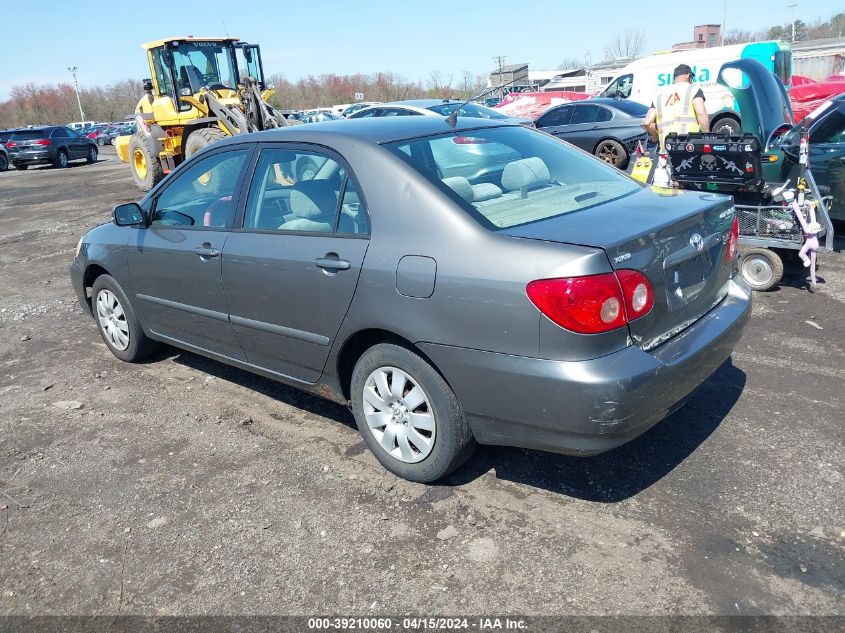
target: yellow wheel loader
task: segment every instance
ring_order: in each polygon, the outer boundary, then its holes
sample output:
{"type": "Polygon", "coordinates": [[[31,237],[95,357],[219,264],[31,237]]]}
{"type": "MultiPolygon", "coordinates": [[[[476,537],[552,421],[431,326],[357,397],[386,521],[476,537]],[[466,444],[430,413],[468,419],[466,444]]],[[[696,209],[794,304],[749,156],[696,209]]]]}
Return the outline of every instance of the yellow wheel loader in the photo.
{"type": "Polygon", "coordinates": [[[152,77],[144,80],[145,94],[136,107],[137,132],[133,135],[117,137],[114,142],[119,158],[129,164],[136,184],[143,191],[149,191],[156,183],[188,157],[216,141],[229,136],[285,126],[287,121],[267,103],[275,90],[265,85],[259,46],[241,42],[238,38],[196,38],[188,36],[159,40],[142,45],[146,51],[152,77]]]}

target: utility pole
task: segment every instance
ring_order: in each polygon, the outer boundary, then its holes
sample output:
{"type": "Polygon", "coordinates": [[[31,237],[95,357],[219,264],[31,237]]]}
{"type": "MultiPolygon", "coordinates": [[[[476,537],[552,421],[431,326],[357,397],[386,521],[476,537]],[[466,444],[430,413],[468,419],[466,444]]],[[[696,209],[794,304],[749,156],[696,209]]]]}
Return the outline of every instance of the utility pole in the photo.
{"type": "Polygon", "coordinates": [[[78,67],[74,66],[72,67],[68,67],[68,70],[72,73],[74,80],[75,87],[77,100],[80,114],[80,120],[84,122],[85,118],[84,113],[82,108],[77,77],[77,73],[78,67]]]}
{"type": "Polygon", "coordinates": [[[497,92],[499,93],[499,97],[502,98],[505,96],[501,93],[503,83],[502,80],[503,67],[505,58],[504,56],[498,56],[493,58],[496,62],[498,66],[498,83],[497,92]]]}
{"type": "Polygon", "coordinates": [[[726,32],[727,8],[727,0],[723,0],[723,19],[720,32],[720,45],[724,47],[724,40],[726,32]]]}
{"type": "Polygon", "coordinates": [[[795,9],[797,6],[797,4],[791,4],[786,7],[791,9],[791,14],[792,18],[791,23],[791,41],[794,42],[796,41],[795,20],[795,9]]]}

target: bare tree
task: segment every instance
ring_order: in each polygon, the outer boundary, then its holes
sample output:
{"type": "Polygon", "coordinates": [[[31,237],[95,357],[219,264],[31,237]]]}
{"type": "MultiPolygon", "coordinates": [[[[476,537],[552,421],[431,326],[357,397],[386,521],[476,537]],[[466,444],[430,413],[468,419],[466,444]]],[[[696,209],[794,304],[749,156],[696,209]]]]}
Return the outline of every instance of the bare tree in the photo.
{"type": "Polygon", "coordinates": [[[566,58],[557,66],[557,70],[566,70],[584,68],[584,63],[578,59],[572,58],[566,58]]]}
{"type": "Polygon", "coordinates": [[[608,43],[605,49],[605,59],[622,59],[638,57],[643,51],[646,45],[646,33],[642,30],[627,29],[625,31],[616,34],[608,43]]]}
{"type": "Polygon", "coordinates": [[[762,35],[759,33],[755,33],[748,30],[738,29],[734,29],[729,31],[724,35],[723,42],[725,45],[749,43],[762,39],[762,35]]]}

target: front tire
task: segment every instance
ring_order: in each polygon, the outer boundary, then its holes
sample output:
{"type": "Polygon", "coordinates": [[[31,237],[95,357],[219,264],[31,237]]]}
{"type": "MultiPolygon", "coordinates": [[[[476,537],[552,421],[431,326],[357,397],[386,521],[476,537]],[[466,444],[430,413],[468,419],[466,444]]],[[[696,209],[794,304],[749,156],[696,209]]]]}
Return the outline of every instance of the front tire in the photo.
{"type": "Polygon", "coordinates": [[[429,363],[407,348],[393,344],[378,344],[365,352],[354,366],[351,382],[351,404],[356,423],[369,449],[386,469],[400,477],[420,483],[431,483],[451,473],[468,459],[476,445],[455,394],[443,378],[429,363]]]}
{"type": "Polygon", "coordinates": [[[96,163],[98,159],[98,152],[96,147],[92,146],[89,149],[88,154],[86,158],[87,162],[90,164],[96,163]]]}
{"type": "Polygon", "coordinates": [[[186,159],[200,151],[206,147],[220,140],[227,138],[227,134],[217,127],[208,127],[199,129],[191,132],[185,144],[185,157],[186,159]]]}
{"type": "Polygon", "coordinates": [[[102,274],[94,281],[92,289],[92,309],[99,332],[110,351],[118,358],[124,361],[133,363],[144,359],[157,349],[158,343],[148,338],[144,332],[124,292],[116,280],[108,274],[102,274]]]}
{"type": "Polygon", "coordinates": [[[624,169],[627,165],[628,159],[628,155],[622,144],[612,139],[606,139],[597,145],[594,153],[596,157],[619,169],[624,169]]]}
{"type": "Polygon", "coordinates": [[[128,150],[130,166],[134,180],[139,189],[145,192],[150,190],[164,177],[163,167],[150,139],[139,132],[131,137],[128,150]]]}
{"type": "Polygon", "coordinates": [[[779,283],[783,275],[783,260],[774,252],[764,248],[749,248],[743,251],[739,264],[739,270],[745,280],[754,291],[767,291],[779,283]]]}

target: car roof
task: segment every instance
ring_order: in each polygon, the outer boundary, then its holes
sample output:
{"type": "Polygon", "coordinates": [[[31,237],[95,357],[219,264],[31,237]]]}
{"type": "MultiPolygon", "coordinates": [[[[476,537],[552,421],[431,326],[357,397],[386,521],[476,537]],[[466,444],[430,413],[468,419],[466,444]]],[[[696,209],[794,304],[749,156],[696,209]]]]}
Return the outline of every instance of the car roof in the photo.
{"type": "Polygon", "coordinates": [[[520,127],[504,121],[493,121],[468,117],[458,119],[454,127],[448,123],[446,117],[435,116],[429,117],[383,117],[329,121],[284,127],[251,134],[246,137],[239,135],[222,140],[214,145],[239,143],[245,140],[260,142],[285,141],[289,142],[320,143],[333,139],[343,138],[352,141],[364,139],[379,144],[444,133],[498,127],[520,127]]]}

